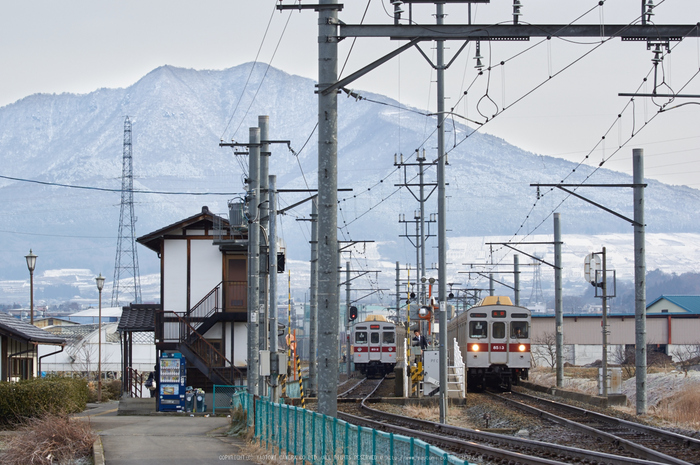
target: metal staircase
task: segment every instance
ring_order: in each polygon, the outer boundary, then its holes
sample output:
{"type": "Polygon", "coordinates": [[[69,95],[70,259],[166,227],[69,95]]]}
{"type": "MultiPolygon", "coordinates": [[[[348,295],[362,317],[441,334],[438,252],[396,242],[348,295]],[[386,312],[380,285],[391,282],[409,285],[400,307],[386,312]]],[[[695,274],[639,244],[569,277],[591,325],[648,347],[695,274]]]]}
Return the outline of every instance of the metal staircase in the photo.
{"type": "Polygon", "coordinates": [[[200,372],[214,384],[223,384],[228,385],[241,384],[245,378],[243,371],[234,366],[221,351],[205,338],[204,334],[218,322],[222,320],[223,308],[220,304],[220,298],[222,283],[220,283],[194,306],[183,314],[171,311],[163,311],[156,314],[156,330],[163,332],[155,338],[165,343],[176,343],[177,350],[185,356],[189,366],[197,368],[200,372]]]}

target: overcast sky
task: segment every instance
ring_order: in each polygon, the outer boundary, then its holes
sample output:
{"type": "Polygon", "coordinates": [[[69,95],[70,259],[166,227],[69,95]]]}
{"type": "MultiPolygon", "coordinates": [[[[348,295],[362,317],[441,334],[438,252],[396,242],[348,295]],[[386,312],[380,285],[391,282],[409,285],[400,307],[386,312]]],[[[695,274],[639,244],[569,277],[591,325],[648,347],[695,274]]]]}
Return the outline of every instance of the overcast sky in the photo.
{"type": "MultiPolygon", "coordinates": [[[[312,10],[275,13],[276,0],[202,0],[197,2],[177,0],[61,0],[26,0],[19,2],[0,1],[0,107],[35,93],[88,93],[99,88],[127,87],[158,66],[167,65],[198,69],[223,69],[254,60],[262,43],[258,59],[293,74],[317,78],[317,14],[312,10]]],[[[454,106],[454,112],[481,122],[505,106],[506,110],[482,129],[532,152],[579,161],[597,146],[588,159],[594,163],[611,156],[616,148],[656,113],[656,106],[648,99],[637,98],[635,105],[622,112],[630,99],[617,96],[618,92],[634,92],[651,69],[653,55],[644,42],[622,42],[618,39],[600,45],[601,39],[539,41],[534,37],[530,42],[481,44],[485,65],[507,62],[476,80],[466,99],[459,100],[476,76],[473,43],[466,47],[447,72],[447,108],[454,106]],[[540,88],[521,100],[516,100],[544,82],[540,88]],[[598,144],[609,129],[604,144],[598,144]]],[[[647,177],[700,189],[700,137],[697,99],[683,99],[670,104],[693,103],[659,115],[605,166],[630,173],[632,147],[645,149],[647,177]]],[[[353,89],[383,93],[406,105],[435,110],[435,72],[414,48],[352,84],[353,89]]],[[[521,22],[567,24],[589,11],[578,24],[632,24],[640,14],[642,0],[608,0],[599,8],[597,0],[523,0],[521,22]]],[[[658,92],[680,91],[686,94],[700,94],[700,77],[692,78],[700,68],[700,45],[695,37],[674,45],[673,53],[665,58],[658,78],[669,84],[658,92]]],[[[654,21],[658,24],[694,24],[700,21],[700,0],[657,0],[654,21]]],[[[387,39],[360,39],[352,49],[343,75],[351,73],[399,45],[387,39]]],[[[511,0],[494,0],[492,4],[473,6],[473,24],[491,24],[511,21],[511,0]]],[[[370,0],[365,23],[391,24],[389,0],[370,0]]],[[[359,24],[368,0],[347,0],[339,18],[347,24],[359,24]]],[[[446,23],[467,23],[466,5],[445,5],[446,23]]],[[[414,6],[414,22],[434,24],[433,5],[414,6]]],[[[341,67],[353,43],[348,39],[340,45],[341,67]]],[[[447,60],[451,59],[462,43],[448,42],[447,60]]],[[[653,73],[640,92],[652,92],[653,73]]],[[[396,151],[412,152],[396,140],[396,151]]],[[[431,44],[422,45],[428,55],[432,54],[431,44]]]]}

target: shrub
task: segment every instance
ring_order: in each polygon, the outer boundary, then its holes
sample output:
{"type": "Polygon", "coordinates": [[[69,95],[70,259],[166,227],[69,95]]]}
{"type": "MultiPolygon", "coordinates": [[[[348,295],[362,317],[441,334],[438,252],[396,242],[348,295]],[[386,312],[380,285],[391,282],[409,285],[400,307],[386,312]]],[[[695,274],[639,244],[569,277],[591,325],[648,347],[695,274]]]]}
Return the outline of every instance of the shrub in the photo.
{"type": "Polygon", "coordinates": [[[24,420],[40,416],[44,414],[65,414],[76,413],[84,410],[86,406],[88,393],[87,383],[84,379],[72,378],[50,377],[46,378],[37,378],[15,382],[0,382],[0,423],[7,425],[19,423],[24,420]]]}
{"type": "Polygon", "coordinates": [[[122,383],[121,380],[112,380],[102,384],[103,386],[102,393],[104,401],[107,394],[109,400],[117,400],[120,398],[121,394],[122,383]]]}
{"type": "Polygon", "coordinates": [[[11,465],[73,463],[77,459],[88,456],[91,452],[96,436],[88,423],[77,420],[72,420],[66,415],[45,414],[43,416],[27,420],[16,435],[6,444],[6,448],[0,455],[0,463],[11,465]]]}

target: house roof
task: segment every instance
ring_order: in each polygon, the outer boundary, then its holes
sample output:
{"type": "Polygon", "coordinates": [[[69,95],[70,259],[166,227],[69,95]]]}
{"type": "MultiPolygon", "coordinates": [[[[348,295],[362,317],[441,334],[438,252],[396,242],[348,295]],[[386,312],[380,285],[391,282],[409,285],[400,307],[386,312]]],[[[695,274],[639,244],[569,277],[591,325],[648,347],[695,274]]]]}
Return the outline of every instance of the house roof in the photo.
{"type": "Polygon", "coordinates": [[[117,331],[122,332],[151,332],[155,330],[155,315],[156,311],[161,310],[163,306],[155,304],[131,304],[130,308],[124,306],[117,331]]]}
{"type": "Polygon", "coordinates": [[[674,304],[683,309],[688,313],[695,314],[700,314],[700,296],[686,295],[663,295],[647,305],[647,309],[663,299],[668,301],[674,304]]]}
{"type": "Polygon", "coordinates": [[[175,230],[179,230],[191,228],[212,228],[214,223],[214,218],[217,218],[221,223],[223,227],[228,228],[229,222],[227,219],[214,214],[209,210],[207,206],[203,206],[201,212],[190,217],[164,227],[158,230],[140,237],[136,239],[137,242],[156,252],[160,253],[160,243],[162,238],[175,230]]]}
{"type": "Polygon", "coordinates": [[[69,344],[80,341],[97,330],[99,325],[97,324],[78,324],[74,325],[58,326],[53,326],[46,328],[46,331],[58,337],[63,337],[69,344]]]}
{"type": "MultiPolygon", "coordinates": [[[[98,317],[100,314],[100,307],[90,307],[90,308],[77,312],[70,314],[67,318],[82,317],[98,317]]],[[[103,306],[101,309],[101,315],[103,318],[112,317],[120,317],[122,312],[122,307],[107,307],[103,306]]]]}
{"type": "Polygon", "coordinates": [[[0,334],[19,341],[41,344],[61,345],[67,341],[63,338],[52,334],[29,323],[20,320],[3,312],[0,312],[0,334]]]}

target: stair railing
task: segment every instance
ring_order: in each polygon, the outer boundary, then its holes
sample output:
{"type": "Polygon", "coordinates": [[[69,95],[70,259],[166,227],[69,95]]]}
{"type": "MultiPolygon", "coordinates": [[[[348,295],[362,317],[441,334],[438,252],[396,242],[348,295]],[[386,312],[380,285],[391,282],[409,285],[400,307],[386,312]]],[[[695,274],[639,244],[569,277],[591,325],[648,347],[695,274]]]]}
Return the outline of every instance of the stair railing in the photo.
{"type": "Polygon", "coordinates": [[[212,289],[212,290],[190,309],[186,313],[186,317],[189,319],[195,318],[199,320],[197,326],[205,319],[218,312],[223,310],[221,305],[219,296],[221,291],[222,281],[212,289]]]}
{"type": "Polygon", "coordinates": [[[217,349],[196,330],[190,323],[187,318],[174,312],[166,312],[179,321],[179,342],[187,346],[196,355],[200,358],[208,368],[233,384],[234,374],[243,379],[243,373],[217,349]]]}
{"type": "Polygon", "coordinates": [[[139,372],[131,367],[127,367],[127,377],[130,397],[137,398],[142,398],[142,390],[144,381],[144,374],[139,372]]]}

